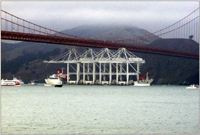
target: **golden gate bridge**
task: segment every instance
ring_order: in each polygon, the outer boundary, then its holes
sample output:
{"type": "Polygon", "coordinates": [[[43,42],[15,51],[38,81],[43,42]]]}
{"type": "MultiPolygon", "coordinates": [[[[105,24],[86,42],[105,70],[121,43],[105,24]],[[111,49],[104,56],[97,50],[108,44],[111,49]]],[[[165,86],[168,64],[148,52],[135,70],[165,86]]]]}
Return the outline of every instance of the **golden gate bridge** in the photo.
{"type": "Polygon", "coordinates": [[[199,44],[199,7],[192,12],[180,20],[162,29],[143,36],[135,37],[126,39],[109,41],[101,40],[97,40],[89,38],[85,38],[65,33],[48,28],[39,25],[26,20],[5,11],[1,10],[1,39],[7,40],[11,40],[28,41],[33,42],[48,43],[66,45],[80,46],[84,47],[101,48],[117,49],[121,48],[125,48],[128,50],[138,52],[165,55],[183,57],[197,59],[199,59],[199,54],[187,52],[170,50],[166,49],[161,49],[144,46],[149,43],[159,38],[189,39],[193,40],[199,44]]]}

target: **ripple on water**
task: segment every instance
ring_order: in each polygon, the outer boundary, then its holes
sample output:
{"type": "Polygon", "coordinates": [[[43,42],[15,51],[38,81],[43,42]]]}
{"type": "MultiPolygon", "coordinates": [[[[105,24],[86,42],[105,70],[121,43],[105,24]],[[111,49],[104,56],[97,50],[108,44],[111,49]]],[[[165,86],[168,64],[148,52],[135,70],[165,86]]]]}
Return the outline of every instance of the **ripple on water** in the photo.
{"type": "Polygon", "coordinates": [[[199,115],[199,96],[198,91],[188,91],[183,87],[178,86],[166,87],[153,86],[151,87],[138,87],[140,88],[125,86],[120,87],[114,86],[107,86],[103,87],[97,86],[64,86],[63,88],[59,89],[53,87],[35,86],[22,86],[20,87],[2,87],[2,132],[6,134],[102,134],[132,134],[136,133],[140,134],[155,133],[164,133],[168,134],[175,133],[183,133],[194,134],[199,132],[199,121],[198,123],[199,115]]]}

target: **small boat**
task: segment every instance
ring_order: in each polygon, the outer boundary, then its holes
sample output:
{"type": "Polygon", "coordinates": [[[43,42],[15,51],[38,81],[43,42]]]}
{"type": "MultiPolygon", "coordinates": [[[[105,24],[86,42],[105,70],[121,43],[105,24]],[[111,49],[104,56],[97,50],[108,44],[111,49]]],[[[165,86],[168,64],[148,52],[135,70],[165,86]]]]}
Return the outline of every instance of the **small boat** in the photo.
{"type": "Polygon", "coordinates": [[[144,79],[137,81],[134,82],[134,86],[150,86],[153,81],[153,79],[147,79],[149,78],[145,79],[144,81],[144,79]]]}
{"type": "Polygon", "coordinates": [[[198,89],[200,87],[197,85],[193,84],[187,87],[185,88],[188,89],[198,89]]]}
{"type": "Polygon", "coordinates": [[[30,81],[32,82],[28,84],[32,85],[37,85],[37,82],[36,84],[34,80],[32,81],[30,81]]]}
{"type": "Polygon", "coordinates": [[[148,74],[153,71],[155,70],[153,68],[152,70],[146,73],[147,74],[142,77],[143,76],[139,76],[139,80],[134,82],[134,86],[150,86],[154,79],[150,78],[152,79],[149,79],[148,74]],[[146,79],[143,78],[147,77],[146,78],[146,79]]]}

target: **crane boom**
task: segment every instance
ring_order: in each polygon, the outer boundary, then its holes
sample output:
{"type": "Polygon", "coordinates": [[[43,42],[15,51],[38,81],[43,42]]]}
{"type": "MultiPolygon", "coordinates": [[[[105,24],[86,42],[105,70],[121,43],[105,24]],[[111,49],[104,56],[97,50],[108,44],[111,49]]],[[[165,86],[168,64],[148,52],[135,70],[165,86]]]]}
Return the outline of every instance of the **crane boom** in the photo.
{"type": "Polygon", "coordinates": [[[148,74],[154,71],[156,69],[152,69],[152,70],[146,73],[141,79],[145,78],[148,74]]]}

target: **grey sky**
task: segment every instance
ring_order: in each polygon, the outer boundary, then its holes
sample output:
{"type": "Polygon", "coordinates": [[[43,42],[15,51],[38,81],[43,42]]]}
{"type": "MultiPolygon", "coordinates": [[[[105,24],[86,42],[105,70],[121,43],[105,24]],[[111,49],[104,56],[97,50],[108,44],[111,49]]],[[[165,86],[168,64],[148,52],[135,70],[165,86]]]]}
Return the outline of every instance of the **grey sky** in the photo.
{"type": "Polygon", "coordinates": [[[121,24],[129,25],[138,27],[146,29],[152,32],[163,28],[181,19],[190,13],[194,10],[200,6],[198,1],[189,2],[191,1],[184,1],[180,2],[166,1],[159,2],[153,1],[141,1],[143,2],[135,1],[101,1],[95,1],[97,2],[89,1],[35,1],[29,2],[21,1],[8,1],[2,0],[2,9],[15,15],[22,18],[43,26],[57,30],[63,30],[85,24],[121,24]]]}

